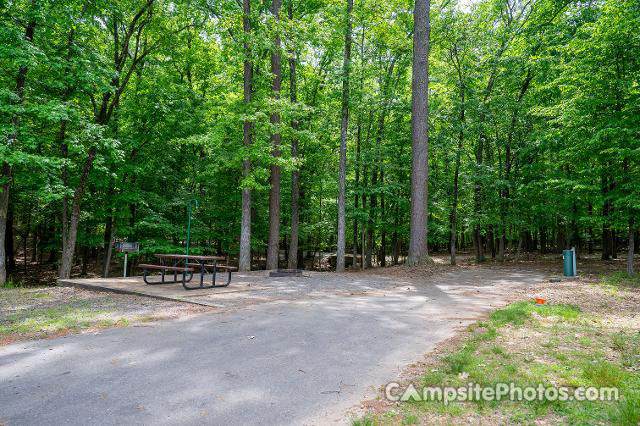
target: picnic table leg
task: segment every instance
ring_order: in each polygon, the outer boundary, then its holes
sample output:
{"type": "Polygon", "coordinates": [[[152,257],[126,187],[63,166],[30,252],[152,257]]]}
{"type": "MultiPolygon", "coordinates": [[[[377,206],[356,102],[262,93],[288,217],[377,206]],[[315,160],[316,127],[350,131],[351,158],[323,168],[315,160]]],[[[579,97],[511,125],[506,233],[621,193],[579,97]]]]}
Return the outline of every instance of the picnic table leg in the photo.
{"type": "Polygon", "coordinates": [[[200,286],[202,289],[203,285],[203,282],[205,270],[204,261],[200,260],[199,262],[201,271],[200,272],[200,286]]]}
{"type": "MultiPolygon", "coordinates": [[[[174,270],[174,282],[178,282],[177,277],[177,270],[174,270]]],[[[173,263],[173,266],[176,267],[178,262],[176,258],[173,263]]]]}
{"type": "Polygon", "coordinates": [[[217,264],[217,260],[214,259],[213,262],[213,269],[212,282],[212,286],[215,287],[216,281],[217,264]]]}
{"type": "Polygon", "coordinates": [[[231,281],[231,270],[229,269],[227,270],[228,276],[227,281],[224,285],[218,286],[221,287],[225,287],[229,285],[231,281]]]}

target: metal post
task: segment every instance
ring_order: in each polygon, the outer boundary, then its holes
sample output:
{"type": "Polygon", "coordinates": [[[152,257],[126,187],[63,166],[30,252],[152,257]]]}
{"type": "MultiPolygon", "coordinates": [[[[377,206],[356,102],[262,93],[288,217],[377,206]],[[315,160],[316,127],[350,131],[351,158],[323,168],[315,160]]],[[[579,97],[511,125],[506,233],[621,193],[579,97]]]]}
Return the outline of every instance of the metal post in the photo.
{"type": "Polygon", "coordinates": [[[123,277],[127,278],[127,266],[128,256],[128,252],[125,252],[124,263],[124,268],[123,277]]]}
{"type": "Polygon", "coordinates": [[[186,255],[188,258],[189,253],[190,235],[191,212],[191,203],[189,203],[187,209],[188,207],[188,228],[187,232],[186,249],[186,255]]]}
{"type": "Polygon", "coordinates": [[[572,252],[573,258],[572,257],[573,267],[573,275],[574,277],[577,276],[576,261],[576,251],[575,247],[572,248],[572,252]]]}
{"type": "Polygon", "coordinates": [[[195,208],[198,208],[199,204],[198,200],[194,199],[189,202],[187,206],[188,210],[188,227],[187,232],[186,249],[187,263],[188,261],[189,250],[190,240],[190,229],[192,210],[192,205],[195,204],[195,208]]]}

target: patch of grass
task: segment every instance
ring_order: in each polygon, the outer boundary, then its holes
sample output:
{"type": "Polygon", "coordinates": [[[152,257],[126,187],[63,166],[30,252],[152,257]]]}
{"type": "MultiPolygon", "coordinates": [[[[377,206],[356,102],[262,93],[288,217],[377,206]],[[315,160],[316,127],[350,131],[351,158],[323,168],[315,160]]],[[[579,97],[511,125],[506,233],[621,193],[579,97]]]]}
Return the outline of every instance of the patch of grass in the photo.
{"type": "Polygon", "coordinates": [[[636,393],[631,393],[625,396],[622,401],[610,410],[609,417],[611,424],[618,425],[636,425],[640,424],[640,393],[634,392],[636,393]]]}
{"type": "Polygon", "coordinates": [[[625,272],[614,272],[607,274],[603,275],[600,279],[600,284],[606,287],[615,287],[613,288],[628,287],[636,288],[640,287],[640,274],[630,275],[625,272]]]}
{"type": "Polygon", "coordinates": [[[606,293],[617,295],[619,290],[632,288],[632,289],[640,287],[640,274],[630,275],[625,272],[613,272],[601,276],[598,284],[604,288],[608,292],[606,293]]]}
{"type": "Polygon", "coordinates": [[[42,299],[51,298],[51,295],[47,293],[32,293],[30,296],[35,299],[42,299]]]}
{"type": "Polygon", "coordinates": [[[612,342],[612,348],[613,348],[618,351],[623,352],[627,345],[627,339],[628,337],[622,334],[618,334],[613,337],[612,342]]]}
{"type": "Polygon", "coordinates": [[[419,417],[416,415],[410,414],[412,415],[406,415],[403,419],[402,424],[405,425],[415,425],[419,424],[419,417]]]}
{"type": "MultiPolygon", "coordinates": [[[[622,401],[495,401],[453,402],[446,406],[441,401],[403,402],[393,410],[407,411],[404,418],[413,421],[415,415],[422,424],[436,418],[435,423],[454,424],[464,420],[472,423],[486,418],[499,419],[498,423],[509,423],[532,424],[540,422],[557,423],[560,419],[569,424],[640,424],[640,378],[629,367],[640,367],[640,334],[635,331],[621,333],[619,329],[609,328],[600,316],[583,313],[576,305],[566,304],[536,306],[533,302],[522,301],[493,312],[488,319],[470,327],[470,335],[458,349],[441,358],[415,385],[420,394],[422,386],[466,386],[469,382],[485,387],[493,387],[498,383],[512,383],[520,387],[544,385],[566,386],[574,389],[578,387],[618,387],[622,401]],[[615,351],[617,355],[611,359],[611,351],[615,351]]],[[[375,425],[383,417],[371,417],[375,425]]]]}
{"type": "Polygon", "coordinates": [[[497,326],[502,326],[507,324],[522,325],[530,316],[530,311],[529,307],[530,303],[526,302],[517,302],[503,309],[500,309],[491,313],[489,319],[497,326]]]}
{"type": "Polygon", "coordinates": [[[640,369],[640,333],[634,332],[629,333],[620,333],[615,336],[613,340],[613,347],[621,353],[621,357],[622,365],[627,368],[631,368],[640,369]]]}
{"type": "Polygon", "coordinates": [[[0,284],[0,288],[9,289],[22,288],[24,283],[11,280],[7,280],[6,282],[1,285],[0,284]]]}
{"type": "Polygon", "coordinates": [[[583,367],[583,375],[590,384],[591,386],[602,387],[622,387],[625,377],[625,373],[617,366],[605,361],[600,361],[594,364],[585,364],[583,367]]]}
{"type": "Polygon", "coordinates": [[[500,355],[506,356],[507,355],[505,351],[502,347],[496,345],[496,346],[491,347],[491,352],[495,354],[500,355]]]}
{"type": "Polygon", "coordinates": [[[475,346],[471,345],[467,345],[461,350],[445,357],[444,360],[448,366],[448,371],[451,373],[458,374],[463,372],[469,369],[469,367],[473,364],[475,359],[478,359],[474,355],[475,346]]]}
{"type": "Polygon", "coordinates": [[[523,301],[511,304],[505,308],[494,311],[490,315],[490,321],[497,327],[503,326],[507,324],[511,324],[517,326],[523,325],[531,317],[534,312],[539,316],[546,317],[557,316],[565,320],[573,320],[578,317],[580,310],[577,306],[568,304],[546,305],[537,305],[533,302],[523,301]]]}
{"type": "Polygon", "coordinates": [[[10,315],[0,323],[0,336],[9,336],[15,334],[36,335],[53,333],[65,330],[76,330],[93,326],[105,327],[118,325],[122,322],[104,318],[105,315],[111,313],[108,311],[101,311],[82,307],[62,306],[61,307],[41,309],[29,310],[10,315]]]}
{"type": "Polygon", "coordinates": [[[374,418],[367,416],[360,419],[356,419],[352,420],[352,426],[374,426],[378,424],[375,420],[374,418]]]}

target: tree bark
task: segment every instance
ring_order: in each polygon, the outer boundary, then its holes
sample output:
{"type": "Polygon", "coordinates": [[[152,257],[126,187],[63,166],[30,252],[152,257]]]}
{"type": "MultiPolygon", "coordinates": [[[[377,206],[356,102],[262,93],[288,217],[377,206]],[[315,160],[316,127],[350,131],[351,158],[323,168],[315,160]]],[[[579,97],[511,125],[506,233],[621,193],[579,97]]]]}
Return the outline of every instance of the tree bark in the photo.
{"type": "Polygon", "coordinates": [[[347,0],[345,40],[343,63],[342,115],[341,126],[341,137],[339,153],[339,183],[338,206],[338,226],[337,247],[336,272],[343,272],[345,268],[345,203],[346,181],[346,149],[349,114],[349,99],[350,93],[349,89],[352,34],[352,27],[351,16],[353,5],[353,0],[347,0]]]}
{"type": "MultiPolygon", "coordinates": [[[[360,182],[360,168],[362,164],[361,157],[362,123],[362,109],[359,109],[357,120],[356,159],[355,164],[355,188],[358,189],[360,182]]],[[[359,101],[362,103],[364,87],[364,76],[365,58],[364,54],[365,38],[365,27],[363,23],[360,44],[360,50],[361,70],[359,86],[359,101]]],[[[353,244],[353,269],[357,271],[358,265],[357,261],[358,255],[358,243],[360,239],[358,229],[358,220],[357,215],[354,215],[353,244]]],[[[354,207],[356,214],[359,207],[359,200],[358,191],[355,191],[354,198],[354,207]]],[[[363,250],[361,259],[362,267],[364,267],[364,247],[361,249],[363,250]]],[[[364,204],[364,190],[362,195],[364,204]]],[[[366,180],[362,183],[366,185],[366,180]]],[[[364,224],[361,225],[364,229],[364,224]]]]}
{"type": "MultiPolygon", "coordinates": [[[[251,271],[251,188],[242,188],[242,207],[241,228],[239,258],[239,271],[251,271]]],[[[251,8],[251,4],[250,0],[243,0],[243,28],[245,39],[243,47],[245,57],[244,61],[243,80],[244,102],[247,108],[251,102],[252,96],[253,64],[251,60],[251,51],[248,40],[251,33],[251,23],[250,18],[251,8]]],[[[243,124],[243,143],[245,150],[248,150],[252,142],[252,124],[249,120],[245,120],[243,124]]],[[[246,152],[243,161],[242,171],[245,179],[249,176],[251,169],[251,163],[246,152]]]]}
{"type": "Polygon", "coordinates": [[[397,265],[399,257],[399,243],[398,234],[397,230],[399,225],[399,205],[398,198],[396,198],[394,216],[394,230],[392,236],[392,265],[397,265]]]}
{"type": "Polygon", "coordinates": [[[634,227],[634,222],[633,218],[629,218],[628,237],[628,241],[627,264],[627,274],[632,275],[634,274],[634,251],[635,247],[634,236],[635,232],[634,227]]]}
{"type": "MultiPolygon", "coordinates": [[[[382,227],[381,232],[381,241],[380,250],[379,263],[381,267],[386,267],[386,235],[385,212],[385,200],[384,191],[381,191],[380,200],[380,210],[382,227]]],[[[383,163],[382,159],[380,159],[380,183],[382,188],[384,188],[384,170],[382,167],[383,163]]]]}
{"type": "MultiPolygon", "coordinates": [[[[297,165],[292,174],[291,191],[291,230],[288,257],[288,269],[296,269],[298,264],[299,221],[300,179],[300,171],[297,165]]],[[[290,89],[290,100],[292,104],[297,103],[297,87],[296,64],[297,60],[296,55],[295,48],[292,48],[289,53],[290,89]]],[[[299,146],[298,139],[294,136],[291,143],[291,154],[293,159],[297,159],[299,146]]],[[[293,19],[293,0],[289,0],[288,5],[288,17],[291,22],[293,19]]],[[[298,123],[296,119],[292,119],[291,126],[295,132],[298,128],[298,123]]]]}
{"type": "Polygon", "coordinates": [[[430,24],[430,0],[416,0],[414,12],[413,53],[412,88],[412,156],[411,199],[410,241],[407,265],[416,265],[425,261],[428,257],[427,239],[428,193],[428,67],[430,24]]]}
{"type": "Polygon", "coordinates": [[[609,240],[611,237],[611,232],[609,226],[609,200],[607,178],[606,174],[602,174],[602,193],[604,200],[602,214],[603,218],[602,231],[602,253],[601,260],[610,260],[611,252],[611,244],[609,240]]]}
{"type": "MultiPolygon", "coordinates": [[[[276,128],[271,136],[273,162],[271,166],[270,183],[269,210],[269,238],[267,252],[266,270],[278,269],[279,258],[280,226],[280,195],[281,173],[280,166],[276,163],[281,154],[280,150],[281,136],[276,128]]],[[[272,85],[273,97],[276,101],[280,98],[281,80],[281,52],[280,54],[281,42],[279,34],[277,32],[274,41],[274,49],[271,55],[271,69],[273,76],[273,81],[272,85]]],[[[271,12],[277,23],[279,20],[279,15],[282,3],[282,0],[272,0],[271,12]]],[[[275,128],[280,124],[280,116],[276,108],[271,116],[271,123],[275,128]]]]}
{"type": "Polygon", "coordinates": [[[4,242],[4,244],[6,263],[5,262],[6,267],[7,275],[12,272],[16,269],[15,255],[14,232],[14,207],[12,202],[10,198],[7,207],[7,216],[5,228],[6,232],[4,242]]]}
{"type": "MultiPolygon", "coordinates": [[[[371,134],[371,130],[373,118],[373,108],[369,112],[366,135],[362,149],[367,154],[362,153],[364,160],[362,163],[363,169],[362,183],[363,187],[362,194],[362,211],[367,213],[367,196],[369,177],[369,163],[368,159],[370,155],[369,143],[371,134]]],[[[361,270],[371,267],[371,254],[370,245],[366,241],[369,227],[372,225],[367,221],[363,220],[361,228],[361,270]],[[368,226],[364,226],[366,222],[368,226]]]]}
{"type": "MultiPolygon", "coordinates": [[[[357,191],[360,181],[361,148],[361,114],[358,114],[357,125],[356,148],[355,173],[355,180],[354,187],[356,190],[354,196],[354,211],[357,213],[359,206],[359,196],[357,191]]],[[[358,267],[357,259],[358,257],[358,241],[359,239],[357,214],[354,216],[353,229],[353,260],[352,267],[355,271],[358,267]]]]}
{"type": "Polygon", "coordinates": [[[111,218],[109,227],[107,235],[108,237],[108,244],[106,248],[105,259],[103,267],[104,267],[103,274],[104,278],[109,277],[111,262],[113,251],[113,246],[115,241],[116,233],[116,226],[112,218],[111,218]]]}

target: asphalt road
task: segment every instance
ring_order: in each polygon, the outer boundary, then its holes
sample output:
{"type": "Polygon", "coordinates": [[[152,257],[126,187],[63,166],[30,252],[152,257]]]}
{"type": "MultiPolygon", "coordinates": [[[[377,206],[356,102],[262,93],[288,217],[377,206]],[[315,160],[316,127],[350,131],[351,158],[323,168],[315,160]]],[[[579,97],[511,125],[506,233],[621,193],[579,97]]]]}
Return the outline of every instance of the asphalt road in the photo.
{"type": "Polygon", "coordinates": [[[444,274],[425,280],[396,279],[365,274],[319,275],[307,280],[321,280],[322,285],[310,296],[251,305],[226,312],[204,314],[186,319],[166,321],[146,326],[121,328],[63,338],[17,343],[0,348],[0,424],[9,425],[213,424],[218,425],[285,424],[333,424],[350,421],[346,410],[375,393],[375,389],[396,377],[401,369],[431,350],[436,343],[452,335],[457,328],[474,320],[480,314],[499,304],[510,287],[538,283],[543,277],[541,273],[472,268],[444,274]]]}

